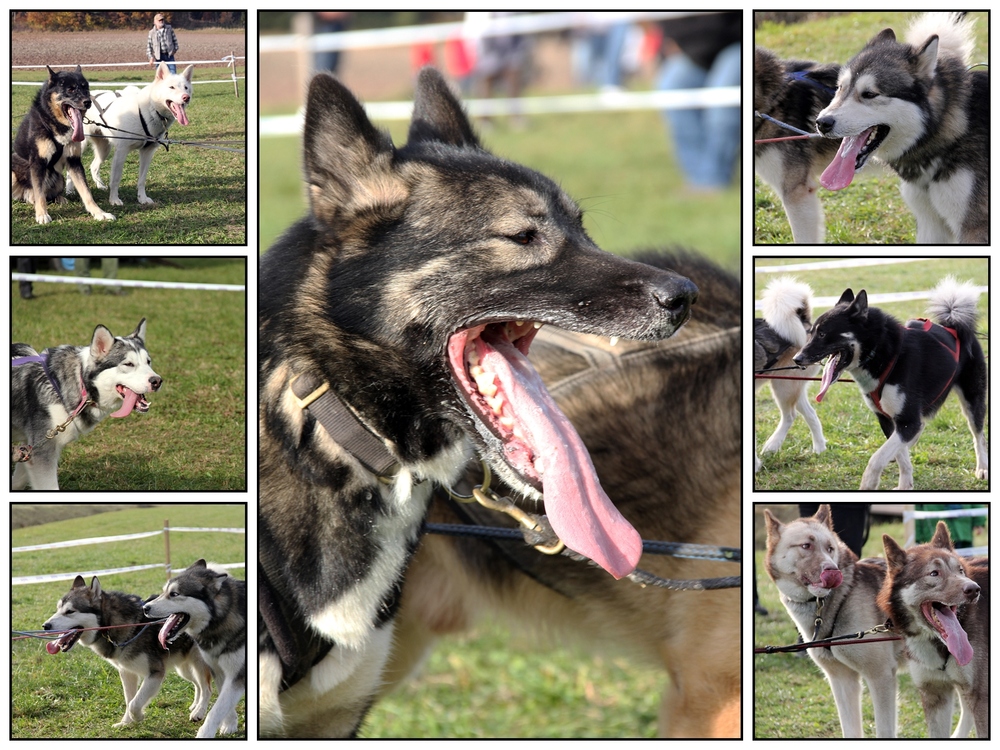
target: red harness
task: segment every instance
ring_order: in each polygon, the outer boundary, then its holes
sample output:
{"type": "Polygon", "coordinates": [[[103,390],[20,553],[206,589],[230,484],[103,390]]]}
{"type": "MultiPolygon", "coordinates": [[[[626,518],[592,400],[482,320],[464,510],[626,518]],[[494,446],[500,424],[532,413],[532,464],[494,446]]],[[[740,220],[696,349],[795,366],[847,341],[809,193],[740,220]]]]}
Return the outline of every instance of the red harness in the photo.
{"type": "MultiPolygon", "coordinates": [[[[933,322],[927,319],[920,318],[907,321],[902,328],[903,332],[921,332],[932,336],[935,341],[950,353],[954,361],[954,367],[950,376],[944,386],[930,403],[935,403],[949,388],[957,375],[960,356],[960,344],[957,330],[933,322]],[[950,334],[950,339],[945,333],[950,334]]],[[[898,358],[898,353],[891,361],[879,378],[877,387],[868,394],[877,413],[890,418],[881,405],[880,399],[887,379],[894,367],[898,358]]]]}

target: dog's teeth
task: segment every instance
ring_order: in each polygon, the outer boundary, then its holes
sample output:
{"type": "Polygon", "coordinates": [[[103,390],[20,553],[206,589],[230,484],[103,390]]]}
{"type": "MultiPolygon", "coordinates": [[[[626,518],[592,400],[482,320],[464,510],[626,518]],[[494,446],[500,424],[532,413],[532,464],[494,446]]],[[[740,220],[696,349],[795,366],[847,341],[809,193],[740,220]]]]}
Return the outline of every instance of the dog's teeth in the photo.
{"type": "Polygon", "coordinates": [[[515,421],[513,417],[509,416],[501,416],[499,420],[500,425],[509,431],[513,431],[515,425],[515,421]]]}
{"type": "Polygon", "coordinates": [[[617,344],[619,340],[619,336],[613,336],[611,337],[610,338],[610,346],[613,347],[617,344]]]}
{"type": "Polygon", "coordinates": [[[504,398],[501,394],[500,396],[486,397],[486,401],[495,415],[500,416],[504,402],[504,398]]]}
{"type": "Polygon", "coordinates": [[[488,398],[494,397],[498,389],[494,382],[495,378],[495,373],[485,370],[480,366],[476,368],[479,372],[471,371],[476,383],[478,391],[488,398]]]}
{"type": "Polygon", "coordinates": [[[535,329],[539,329],[542,327],[543,323],[536,321],[534,323],[533,321],[533,326],[535,329]]]}

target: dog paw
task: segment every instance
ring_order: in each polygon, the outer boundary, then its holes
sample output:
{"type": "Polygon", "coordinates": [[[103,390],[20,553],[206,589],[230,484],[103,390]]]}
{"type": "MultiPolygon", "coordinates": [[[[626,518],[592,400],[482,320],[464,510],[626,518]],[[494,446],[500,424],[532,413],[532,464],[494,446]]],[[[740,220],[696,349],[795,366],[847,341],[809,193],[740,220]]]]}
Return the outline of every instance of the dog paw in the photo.
{"type": "Polygon", "coordinates": [[[36,215],[36,223],[44,225],[52,222],[51,216],[47,213],[40,215],[36,215]]]}
{"type": "Polygon", "coordinates": [[[115,196],[111,196],[109,199],[109,204],[117,206],[123,206],[123,201],[119,197],[115,196]]]}
{"type": "Polygon", "coordinates": [[[144,196],[139,196],[138,201],[141,204],[153,205],[154,201],[147,196],[143,195],[144,196]]]}
{"type": "Polygon", "coordinates": [[[94,213],[94,218],[99,221],[113,221],[116,219],[115,215],[108,213],[104,212],[94,213]]]}
{"type": "Polygon", "coordinates": [[[976,478],[980,480],[988,480],[988,469],[978,469],[977,467],[976,474],[976,478]]]}

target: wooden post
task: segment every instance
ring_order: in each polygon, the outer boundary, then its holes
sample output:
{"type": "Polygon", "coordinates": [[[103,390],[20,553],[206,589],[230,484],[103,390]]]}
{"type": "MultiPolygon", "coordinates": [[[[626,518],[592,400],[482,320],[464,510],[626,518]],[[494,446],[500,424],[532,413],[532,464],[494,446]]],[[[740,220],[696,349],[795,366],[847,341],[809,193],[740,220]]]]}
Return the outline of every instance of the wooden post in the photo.
{"type": "Polygon", "coordinates": [[[234,49],[231,53],[232,78],[234,85],[234,91],[236,98],[239,98],[239,94],[237,77],[236,64],[236,58],[234,49]]]}

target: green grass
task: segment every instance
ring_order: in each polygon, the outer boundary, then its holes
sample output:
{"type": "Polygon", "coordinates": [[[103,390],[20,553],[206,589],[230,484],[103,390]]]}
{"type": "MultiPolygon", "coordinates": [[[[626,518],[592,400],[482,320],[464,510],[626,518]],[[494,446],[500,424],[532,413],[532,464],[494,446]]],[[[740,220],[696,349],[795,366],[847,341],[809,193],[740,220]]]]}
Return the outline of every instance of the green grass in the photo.
{"type": "MultiPolygon", "coordinates": [[[[513,130],[502,120],[483,136],[484,145],[496,154],[532,167],[557,181],[584,208],[586,228],[598,245],[607,250],[625,254],[637,249],[681,245],[702,252],[727,266],[735,266],[739,255],[739,224],[740,194],[736,180],[730,188],[717,194],[695,193],[686,186],[677,167],[672,145],[658,112],[625,112],[608,114],[572,114],[531,117],[525,130],[513,130]]],[[[261,173],[269,176],[260,185],[261,225],[261,249],[267,249],[281,232],[304,214],[306,207],[301,175],[301,143],[299,138],[263,138],[260,147],[261,173]]],[[[397,145],[406,141],[406,124],[393,122],[388,126],[397,145]]]]}
{"type": "MultiPolygon", "coordinates": [[[[35,300],[20,299],[16,282],[12,284],[11,341],[27,343],[37,350],[62,344],[89,345],[95,325],[102,324],[121,337],[132,332],[141,318],[147,317],[147,342],[155,370],[164,380],[161,390],[151,395],[148,414],[135,413],[123,419],[108,419],[64,450],[60,464],[60,487],[69,490],[246,490],[246,304],[245,292],[133,289],[125,296],[104,295],[96,286],[92,295],[83,295],[75,285],[34,283],[35,300]]],[[[176,258],[180,267],[122,265],[118,278],[164,281],[246,284],[246,260],[241,258],[176,258]]],[[[99,268],[91,273],[100,278],[99,268]]]]}
{"type": "MultiPolygon", "coordinates": [[[[772,738],[840,738],[842,734],[830,687],[822,671],[811,659],[794,653],[754,654],[753,688],[754,694],[753,738],[757,739],[772,738]]],[[[765,572],[763,547],[766,536],[762,512],[763,505],[755,504],[754,509],[756,570],[760,602],[769,611],[767,616],[753,615],[753,647],[790,645],[796,642],[798,632],[780,601],[777,589],[765,572]]],[[[905,669],[901,674],[898,702],[898,737],[927,738],[926,724],[918,693],[905,669]]],[[[901,541],[905,538],[901,522],[872,525],[862,557],[884,557],[881,539],[883,534],[888,534],[901,541]]],[[[862,700],[863,729],[867,737],[874,737],[874,716],[871,700],[865,685],[862,700]]],[[[793,505],[793,509],[784,508],[780,518],[786,522],[799,516],[793,505]]],[[[977,535],[974,545],[988,545],[988,536],[977,535]]]]}
{"type": "MultiPolygon", "coordinates": [[[[65,654],[48,655],[40,639],[14,640],[11,646],[11,738],[119,738],[124,739],[193,738],[198,728],[188,720],[188,707],[193,697],[193,686],[171,672],[146,712],[146,718],[141,724],[116,729],[112,727],[124,714],[124,698],[116,669],[81,644],[65,654]]],[[[130,509],[13,530],[12,547],[99,536],[110,536],[162,529],[165,518],[174,526],[244,528],[246,523],[246,504],[221,505],[196,503],[180,505],[130,509]]],[[[143,539],[13,554],[10,574],[20,576],[76,572],[162,562],[165,554],[162,535],[143,539]]],[[[246,535],[225,533],[174,532],[169,536],[172,568],[181,569],[201,557],[220,564],[246,561],[246,535]]],[[[54,603],[70,588],[70,581],[12,586],[11,593],[12,630],[40,630],[43,622],[54,613],[54,603]]],[[[144,598],[159,591],[166,579],[162,568],[100,577],[102,588],[138,594],[144,598]]],[[[246,737],[246,700],[238,706],[240,729],[235,737],[246,737]]],[[[245,569],[236,568],[229,570],[234,577],[246,579],[245,569]]]]}
{"type": "MultiPolygon", "coordinates": [[[[900,194],[898,177],[889,170],[872,164],[864,169],[850,187],[840,191],[819,190],[826,219],[826,242],[830,244],[906,244],[915,242],[916,223],[900,194]]],[[[824,14],[821,19],[788,25],[765,23],[755,30],[754,43],[770,49],[783,58],[845,63],[860,50],[881,28],[892,27],[900,39],[914,12],[860,12],[824,14]]],[[[754,177],[754,244],[786,244],[794,242],[779,198],[768,186],[754,177]]],[[[987,60],[989,48],[988,12],[969,14],[977,20],[975,61],[987,60]]]]}
{"type": "MultiPolygon", "coordinates": [[[[86,212],[78,195],[71,196],[66,204],[48,204],[53,223],[39,226],[35,221],[33,206],[21,201],[12,205],[11,245],[78,245],[109,244],[148,245],[245,245],[247,241],[246,186],[246,154],[177,144],[166,153],[161,147],[154,158],[147,177],[147,194],[156,202],[152,205],[137,204],[138,153],[128,155],[119,192],[124,206],[109,206],[107,190],[95,189],[88,170],[94,154],[88,147],[83,158],[87,180],[98,206],[117,217],[113,222],[96,221],[86,212]]],[[[196,85],[188,109],[190,125],[175,125],[169,130],[171,139],[191,141],[246,140],[246,93],[236,100],[231,83],[196,85]]],[[[101,81],[134,81],[136,86],[146,86],[152,79],[152,72],[119,70],[86,73],[92,89],[101,89],[101,81]]],[[[38,89],[14,85],[12,96],[12,138],[38,89]]],[[[195,67],[194,80],[215,80],[226,75],[225,69],[195,67]]],[[[39,81],[39,71],[14,71],[14,81],[39,81]]],[[[111,157],[102,168],[102,179],[108,185],[111,157]]],[[[245,149],[245,144],[233,143],[223,147],[245,149]]]]}
{"type": "MultiPolygon", "coordinates": [[[[814,403],[818,382],[807,386],[826,436],[827,451],[813,455],[810,433],[802,417],[797,417],[779,453],[762,456],[763,468],[754,475],[754,490],[856,490],[870,456],[886,441],[875,416],[865,404],[855,384],[834,383],[820,404],[814,403]]],[[[989,484],[975,478],[975,460],[971,435],[956,396],[951,394],[937,415],[929,420],[915,447],[910,451],[914,469],[914,484],[916,490],[989,491],[989,484]]],[[[947,258],[902,264],[794,273],[799,280],[809,283],[816,297],[839,297],[846,287],[871,294],[932,289],[945,275],[952,274],[960,281],[971,280],[978,285],[989,285],[989,261],[985,258],[947,258]]],[[[778,423],[781,416],[771,397],[769,386],[756,391],[754,405],[755,443],[759,450],[778,423]]],[[[926,299],[910,302],[875,305],[901,320],[925,315],[926,299]]],[[[989,294],[980,296],[979,342],[989,360],[989,294]]],[[[880,489],[891,490],[898,481],[898,466],[892,462],[883,474],[880,489]]],[[[765,286],[776,274],[755,274],[755,299],[760,299],[765,286]]],[[[821,259],[757,259],[756,265],[774,265],[821,259]]],[[[813,310],[814,319],[825,310],[813,310]]],[[[989,442],[989,423],[987,419],[986,435],[989,442]]]]}

